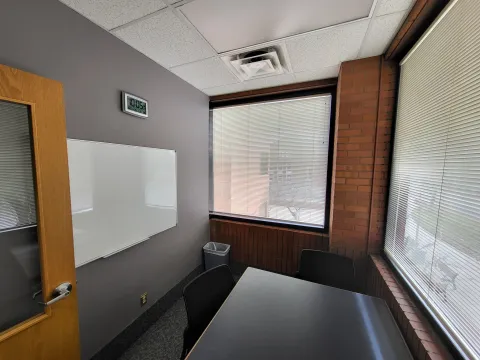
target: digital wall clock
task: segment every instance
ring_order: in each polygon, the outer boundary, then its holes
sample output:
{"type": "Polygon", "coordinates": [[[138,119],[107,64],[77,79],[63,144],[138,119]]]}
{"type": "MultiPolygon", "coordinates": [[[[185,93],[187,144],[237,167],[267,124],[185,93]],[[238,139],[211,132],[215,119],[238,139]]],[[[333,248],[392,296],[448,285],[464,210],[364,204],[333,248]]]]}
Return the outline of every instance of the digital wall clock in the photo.
{"type": "Polygon", "coordinates": [[[122,92],[122,111],[128,114],[143,118],[148,118],[148,101],[137,96],[124,92],[122,92]]]}

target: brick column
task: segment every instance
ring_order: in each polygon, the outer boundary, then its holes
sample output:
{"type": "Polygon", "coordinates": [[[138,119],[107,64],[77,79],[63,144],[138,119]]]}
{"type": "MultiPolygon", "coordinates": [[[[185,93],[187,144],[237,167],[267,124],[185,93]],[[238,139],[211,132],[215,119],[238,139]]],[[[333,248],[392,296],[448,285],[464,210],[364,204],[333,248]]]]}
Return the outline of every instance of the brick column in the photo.
{"type": "Polygon", "coordinates": [[[367,254],[380,251],[383,241],[386,212],[392,122],[394,118],[394,112],[397,83],[397,66],[393,63],[385,62],[381,56],[342,63],[338,81],[332,188],[330,223],[330,251],[348,256],[356,260],[357,272],[360,278],[359,285],[363,290],[367,254]]]}

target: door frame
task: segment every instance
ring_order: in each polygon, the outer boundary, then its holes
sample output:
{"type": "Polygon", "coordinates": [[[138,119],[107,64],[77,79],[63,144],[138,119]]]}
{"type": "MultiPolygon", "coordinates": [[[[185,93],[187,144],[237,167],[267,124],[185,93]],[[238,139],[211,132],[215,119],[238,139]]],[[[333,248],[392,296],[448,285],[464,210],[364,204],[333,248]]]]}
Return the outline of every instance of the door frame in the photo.
{"type": "Polygon", "coordinates": [[[0,333],[0,360],[5,354],[15,354],[16,359],[48,359],[60,356],[75,360],[80,358],[78,315],[72,222],[71,213],[66,132],[63,86],[60,82],[29,73],[0,64],[0,100],[29,106],[34,186],[36,191],[37,231],[41,271],[43,302],[50,301],[56,287],[63,282],[70,282],[73,287],[70,295],[64,299],[44,308],[44,313],[32,317],[0,333]]]}

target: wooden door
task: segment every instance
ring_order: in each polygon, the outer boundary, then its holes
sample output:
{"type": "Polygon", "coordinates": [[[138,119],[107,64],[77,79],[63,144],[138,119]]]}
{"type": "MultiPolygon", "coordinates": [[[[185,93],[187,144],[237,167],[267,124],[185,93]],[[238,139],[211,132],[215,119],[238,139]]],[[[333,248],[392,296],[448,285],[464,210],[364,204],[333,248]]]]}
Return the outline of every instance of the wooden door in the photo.
{"type": "Polygon", "coordinates": [[[78,360],[80,356],[73,240],[70,200],[63,87],[59,82],[8,67],[0,64],[0,360],[54,360],[59,359],[78,360]],[[61,300],[50,305],[39,304],[53,299],[56,287],[63,283],[72,283],[71,292],[61,300]]]}

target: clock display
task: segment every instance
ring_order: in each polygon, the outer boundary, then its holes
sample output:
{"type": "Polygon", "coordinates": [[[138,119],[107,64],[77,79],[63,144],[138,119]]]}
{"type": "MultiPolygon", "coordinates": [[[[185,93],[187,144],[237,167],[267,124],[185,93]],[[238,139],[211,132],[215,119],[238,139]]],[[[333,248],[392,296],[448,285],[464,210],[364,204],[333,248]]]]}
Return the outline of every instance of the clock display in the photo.
{"type": "Polygon", "coordinates": [[[128,109],[134,111],[141,113],[146,115],[146,103],[142,101],[132,98],[128,97],[128,109]]]}
{"type": "Polygon", "coordinates": [[[148,117],[148,102],[141,98],[131,94],[125,93],[127,92],[122,92],[122,110],[126,113],[136,116],[146,118],[148,117]]]}

